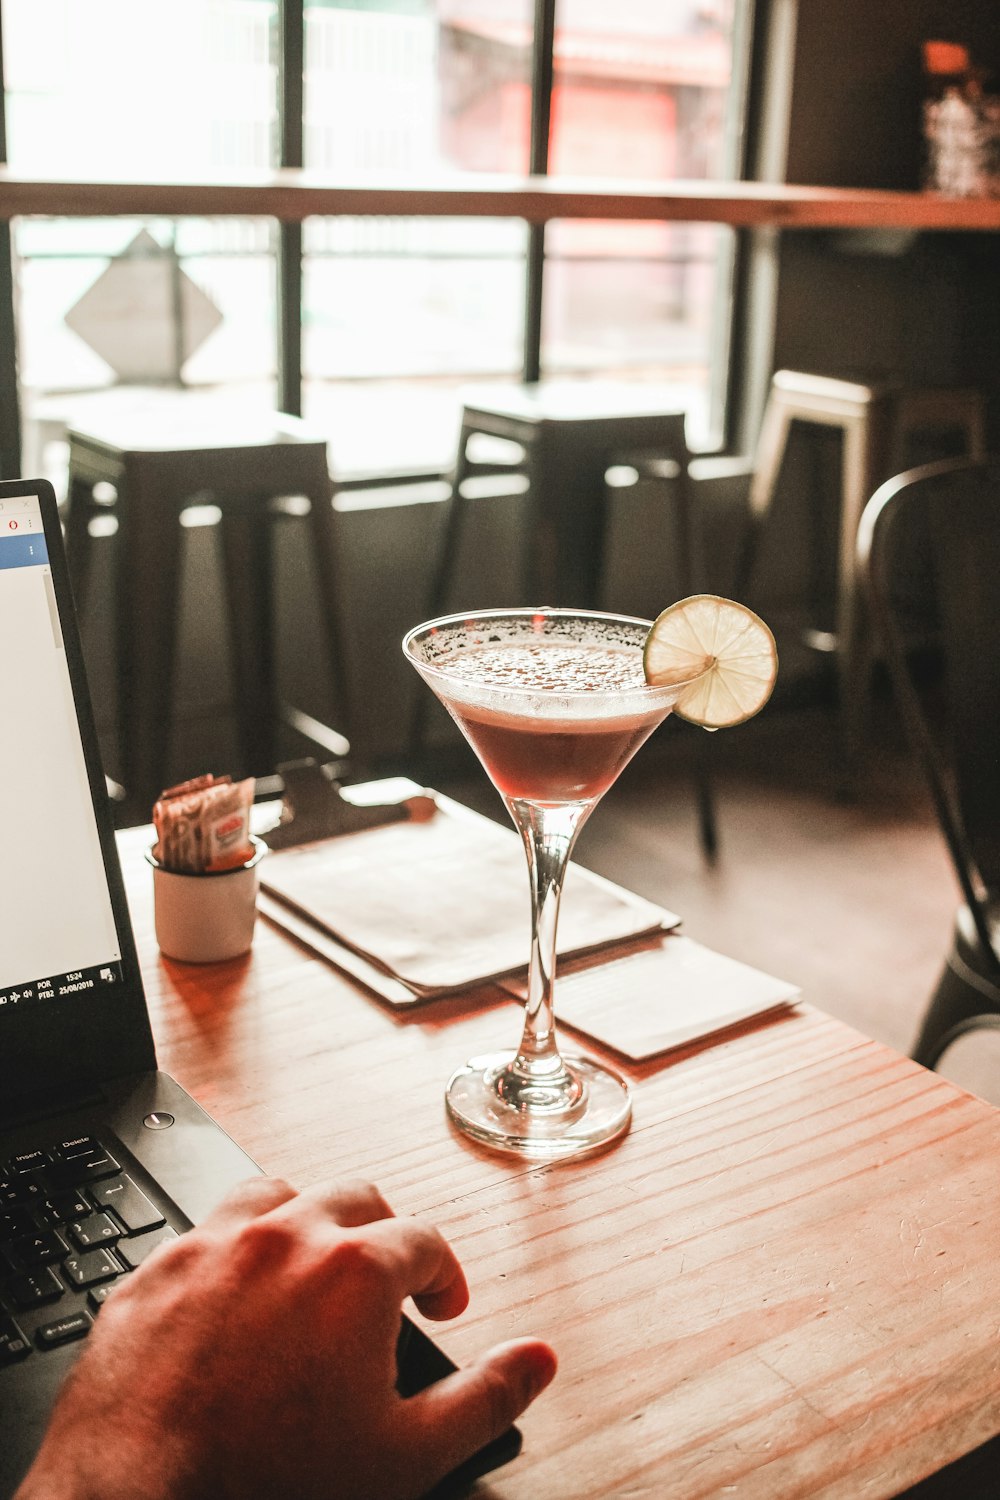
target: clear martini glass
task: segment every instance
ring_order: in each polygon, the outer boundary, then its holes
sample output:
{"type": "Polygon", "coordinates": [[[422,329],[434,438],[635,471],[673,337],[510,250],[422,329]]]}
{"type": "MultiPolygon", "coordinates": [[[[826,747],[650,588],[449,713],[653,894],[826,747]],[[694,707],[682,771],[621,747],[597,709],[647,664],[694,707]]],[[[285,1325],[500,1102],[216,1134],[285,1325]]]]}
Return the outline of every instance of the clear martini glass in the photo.
{"type": "Polygon", "coordinates": [[[527,999],[521,1040],[517,1050],[472,1058],[453,1074],[445,1094],[449,1114],[456,1127],[488,1147],[532,1158],[559,1158],[596,1150],[627,1131],[632,1104],[626,1083],[616,1072],[590,1057],[563,1054],[557,1042],[554,1018],[554,986],[559,903],[571,850],[584,821],[636,751],[669,713],[688,683],[653,688],[645,683],[641,654],[651,622],[600,612],[524,608],[441,618],[418,626],[403,639],[404,653],[447,709],[475,751],[509,811],[526,849],[531,891],[531,934],[527,999]]]}

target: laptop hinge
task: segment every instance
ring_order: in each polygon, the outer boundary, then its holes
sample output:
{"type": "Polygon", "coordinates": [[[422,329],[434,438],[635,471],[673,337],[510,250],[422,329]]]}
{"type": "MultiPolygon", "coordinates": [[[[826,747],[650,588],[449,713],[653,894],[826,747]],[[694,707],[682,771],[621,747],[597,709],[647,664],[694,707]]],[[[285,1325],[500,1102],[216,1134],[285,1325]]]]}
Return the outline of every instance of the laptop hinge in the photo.
{"type": "Polygon", "coordinates": [[[25,1126],[69,1114],[104,1102],[106,1096],[98,1090],[92,1090],[86,1093],[62,1095],[57,1102],[50,1098],[33,1100],[29,1098],[23,1100],[10,1110],[0,1109],[0,1127],[25,1126]]]}

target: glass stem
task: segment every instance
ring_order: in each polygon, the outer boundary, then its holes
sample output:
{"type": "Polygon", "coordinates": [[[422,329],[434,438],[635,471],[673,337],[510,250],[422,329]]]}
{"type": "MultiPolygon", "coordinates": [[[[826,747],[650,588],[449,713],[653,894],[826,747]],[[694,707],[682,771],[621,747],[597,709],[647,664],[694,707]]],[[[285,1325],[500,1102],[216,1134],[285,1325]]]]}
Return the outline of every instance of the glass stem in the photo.
{"type": "Polygon", "coordinates": [[[563,884],[573,843],[593,804],[573,804],[552,808],[517,799],[504,799],[524,842],[528,862],[532,905],[532,926],[527,998],[522,1039],[510,1070],[527,1081],[565,1087],[570,1077],[557,1047],[553,1009],[558,915],[563,884]]]}

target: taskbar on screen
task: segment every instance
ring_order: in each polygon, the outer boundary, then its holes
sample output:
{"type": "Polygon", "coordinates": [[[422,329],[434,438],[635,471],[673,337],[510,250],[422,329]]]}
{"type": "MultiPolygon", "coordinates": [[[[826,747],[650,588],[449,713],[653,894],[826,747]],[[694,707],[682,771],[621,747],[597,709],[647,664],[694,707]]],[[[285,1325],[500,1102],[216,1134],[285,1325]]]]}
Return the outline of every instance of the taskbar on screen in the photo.
{"type": "Polygon", "coordinates": [[[0,988],[0,1006],[7,1006],[41,1002],[55,998],[102,991],[123,983],[123,972],[120,960],[65,973],[45,976],[18,984],[0,988]]]}

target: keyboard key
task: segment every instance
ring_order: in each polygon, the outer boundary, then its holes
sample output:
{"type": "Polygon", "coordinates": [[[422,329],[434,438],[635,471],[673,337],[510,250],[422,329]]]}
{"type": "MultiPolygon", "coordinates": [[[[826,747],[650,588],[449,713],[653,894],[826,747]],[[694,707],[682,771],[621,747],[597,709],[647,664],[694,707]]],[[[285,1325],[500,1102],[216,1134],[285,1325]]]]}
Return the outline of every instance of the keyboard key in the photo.
{"type": "Polygon", "coordinates": [[[36,1171],[44,1167],[47,1161],[46,1153],[38,1149],[18,1154],[11,1159],[9,1166],[9,1176],[14,1177],[36,1171]]]}
{"type": "Polygon", "coordinates": [[[43,1348],[54,1347],[86,1335],[92,1326],[92,1321],[86,1312],[69,1313],[58,1319],[38,1328],[35,1334],[36,1342],[43,1348]]]}
{"type": "Polygon", "coordinates": [[[116,1246],[117,1254],[129,1268],[135,1269],[160,1245],[178,1237],[175,1231],[169,1225],[162,1228],[133,1238],[121,1239],[116,1246]]]}
{"type": "Polygon", "coordinates": [[[31,1176],[0,1179],[0,1210],[6,1210],[33,1205],[44,1200],[44,1195],[40,1182],[31,1176]]]}
{"type": "Polygon", "coordinates": [[[115,1278],[123,1272],[121,1267],[110,1251],[100,1247],[77,1256],[68,1256],[63,1263],[63,1272],[68,1283],[79,1288],[88,1287],[96,1283],[115,1278]]]}
{"type": "Polygon", "coordinates": [[[81,1192],[68,1190],[51,1194],[34,1211],[36,1219],[41,1227],[52,1227],[85,1217],[91,1212],[91,1205],[81,1192]]]}
{"type": "Polygon", "coordinates": [[[6,1317],[0,1317],[0,1366],[13,1363],[27,1356],[31,1351],[31,1345],[15,1321],[6,1317]]]}
{"type": "Polygon", "coordinates": [[[120,1163],[108,1152],[102,1150],[71,1158],[54,1160],[48,1170],[48,1178],[57,1187],[79,1187],[91,1181],[114,1175],[121,1171],[120,1163]]]}
{"type": "Polygon", "coordinates": [[[156,1227],[164,1223],[164,1216],[127,1175],[97,1184],[89,1194],[99,1208],[111,1209],[128,1231],[132,1233],[156,1227]]]}
{"type": "Polygon", "coordinates": [[[46,1267],[35,1272],[21,1274],[11,1279],[7,1286],[7,1293],[17,1307],[28,1308],[56,1300],[63,1295],[64,1288],[51,1269],[46,1267]]]}
{"type": "Polygon", "coordinates": [[[89,1305],[94,1313],[99,1311],[118,1284],[118,1282],[105,1282],[105,1283],[93,1286],[88,1292],[87,1300],[89,1305]]]}
{"type": "Polygon", "coordinates": [[[0,1242],[16,1238],[31,1232],[35,1226],[30,1212],[22,1208],[0,1213],[0,1242]]]}
{"type": "Polygon", "coordinates": [[[84,1249],[114,1241],[123,1233],[106,1212],[92,1213],[88,1217],[70,1222],[68,1226],[69,1233],[78,1248],[84,1249]]]}
{"type": "Polygon", "coordinates": [[[50,1155],[53,1160],[68,1160],[75,1157],[89,1155],[103,1150],[101,1143],[94,1136],[86,1135],[72,1138],[60,1142],[50,1150],[50,1155]]]}
{"type": "Polygon", "coordinates": [[[16,1239],[5,1249],[8,1258],[14,1270],[29,1271],[61,1258],[65,1254],[68,1246],[54,1230],[42,1230],[33,1234],[16,1239]]]}

